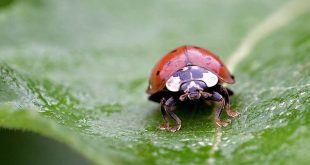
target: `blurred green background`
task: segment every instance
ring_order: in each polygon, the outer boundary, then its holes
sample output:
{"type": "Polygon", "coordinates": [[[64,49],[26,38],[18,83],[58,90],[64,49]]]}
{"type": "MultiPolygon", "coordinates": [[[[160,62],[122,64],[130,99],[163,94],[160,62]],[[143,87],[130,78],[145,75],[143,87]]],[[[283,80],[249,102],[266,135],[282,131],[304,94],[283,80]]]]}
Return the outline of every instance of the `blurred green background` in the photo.
{"type": "MultiPolygon", "coordinates": [[[[202,0],[185,1],[169,0],[144,1],[140,0],[122,1],[84,0],[0,0],[0,127],[0,164],[185,164],[305,164],[310,161],[309,153],[310,101],[310,55],[310,10],[304,12],[297,17],[284,16],[279,18],[290,22],[270,33],[259,42],[255,43],[254,48],[233,70],[238,83],[228,86],[237,93],[232,98],[232,108],[242,113],[241,117],[232,120],[232,125],[217,130],[212,121],[211,114],[212,107],[197,107],[195,111],[191,106],[179,108],[178,112],[183,122],[182,129],[176,133],[162,132],[157,127],[162,121],[158,105],[148,101],[145,90],[151,69],[161,56],[178,46],[188,44],[204,47],[215,53],[226,63],[230,63],[231,54],[238,48],[247,34],[286,5],[290,5],[289,1],[285,0],[234,0],[230,1],[202,0]]],[[[308,0],[295,0],[293,4],[310,8],[308,0]]],[[[288,8],[284,13],[296,13],[300,9],[288,8]]]]}

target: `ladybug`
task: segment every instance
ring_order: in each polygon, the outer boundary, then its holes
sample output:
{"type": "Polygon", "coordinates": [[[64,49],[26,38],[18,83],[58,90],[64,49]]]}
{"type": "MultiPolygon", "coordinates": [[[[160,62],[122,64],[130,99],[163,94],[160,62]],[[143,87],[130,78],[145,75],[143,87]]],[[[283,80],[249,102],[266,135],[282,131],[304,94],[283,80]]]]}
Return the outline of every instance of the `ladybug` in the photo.
{"type": "Polygon", "coordinates": [[[189,102],[204,101],[208,102],[211,101],[219,102],[220,104],[214,115],[215,123],[219,126],[226,126],[231,122],[228,120],[221,120],[220,116],[223,110],[226,109],[226,113],[231,117],[237,117],[241,113],[230,110],[230,101],[229,96],[233,95],[233,91],[223,86],[223,83],[233,84],[235,81],[234,76],[230,74],[227,68],[219,58],[211,52],[205,49],[195,46],[184,45],[173,50],[164,56],[154,67],[151,74],[148,87],[146,91],[149,96],[149,100],[160,103],[161,107],[161,111],[164,121],[160,126],[160,130],[167,130],[173,132],[178,131],[181,127],[181,120],[173,111],[174,106],[178,102],[191,101],[189,102]],[[169,116],[176,121],[176,125],[171,128],[169,124],[169,116]]]}

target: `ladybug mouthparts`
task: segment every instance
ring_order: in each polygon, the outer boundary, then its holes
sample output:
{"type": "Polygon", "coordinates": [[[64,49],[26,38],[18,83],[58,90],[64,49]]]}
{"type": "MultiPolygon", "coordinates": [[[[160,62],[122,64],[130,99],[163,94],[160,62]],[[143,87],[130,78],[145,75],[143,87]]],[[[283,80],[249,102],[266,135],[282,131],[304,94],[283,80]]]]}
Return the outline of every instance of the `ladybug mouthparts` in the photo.
{"type": "Polygon", "coordinates": [[[188,98],[191,100],[196,100],[200,98],[201,96],[200,92],[189,92],[188,94],[188,98]]]}
{"type": "Polygon", "coordinates": [[[182,84],[180,90],[183,94],[184,92],[183,97],[185,97],[181,100],[184,100],[188,98],[190,100],[195,100],[200,99],[201,95],[201,94],[206,87],[207,87],[206,84],[202,81],[192,80],[194,81],[189,81],[182,84]]]}

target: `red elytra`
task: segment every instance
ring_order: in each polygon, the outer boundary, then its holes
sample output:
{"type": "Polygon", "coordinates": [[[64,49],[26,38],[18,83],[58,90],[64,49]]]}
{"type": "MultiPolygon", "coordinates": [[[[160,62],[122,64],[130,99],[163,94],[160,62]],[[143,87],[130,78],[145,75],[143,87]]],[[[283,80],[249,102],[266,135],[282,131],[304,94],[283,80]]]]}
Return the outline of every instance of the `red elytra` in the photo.
{"type": "Polygon", "coordinates": [[[155,66],[152,71],[149,81],[149,85],[146,92],[151,95],[155,94],[159,92],[165,88],[165,84],[167,80],[174,73],[184,67],[188,65],[192,65],[199,66],[203,68],[207,69],[219,77],[221,83],[225,82],[231,84],[235,83],[234,77],[230,74],[227,68],[223,62],[215,55],[211,52],[205,49],[195,46],[185,45],[179,47],[165,55],[155,66]]]}

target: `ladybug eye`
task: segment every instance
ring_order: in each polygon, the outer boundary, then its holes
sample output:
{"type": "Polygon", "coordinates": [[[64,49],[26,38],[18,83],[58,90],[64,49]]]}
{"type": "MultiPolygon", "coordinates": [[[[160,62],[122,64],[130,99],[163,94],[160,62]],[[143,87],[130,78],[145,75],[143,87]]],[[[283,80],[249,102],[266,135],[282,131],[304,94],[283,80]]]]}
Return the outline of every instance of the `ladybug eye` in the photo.
{"type": "Polygon", "coordinates": [[[180,77],[176,77],[172,76],[166,81],[166,86],[169,91],[175,92],[179,91],[181,83],[181,81],[180,77]]]}
{"type": "Polygon", "coordinates": [[[215,86],[218,82],[218,77],[214,74],[210,72],[205,72],[207,73],[203,73],[202,81],[204,81],[206,83],[207,87],[211,87],[215,86]]]}

